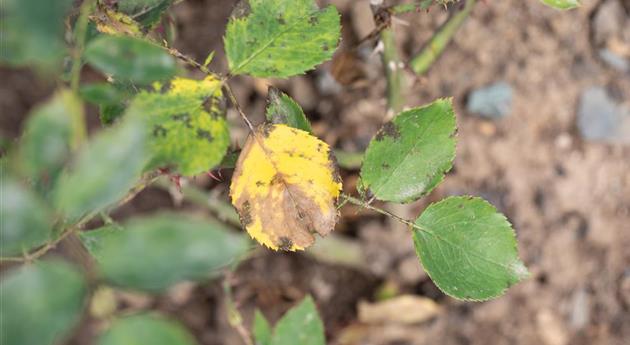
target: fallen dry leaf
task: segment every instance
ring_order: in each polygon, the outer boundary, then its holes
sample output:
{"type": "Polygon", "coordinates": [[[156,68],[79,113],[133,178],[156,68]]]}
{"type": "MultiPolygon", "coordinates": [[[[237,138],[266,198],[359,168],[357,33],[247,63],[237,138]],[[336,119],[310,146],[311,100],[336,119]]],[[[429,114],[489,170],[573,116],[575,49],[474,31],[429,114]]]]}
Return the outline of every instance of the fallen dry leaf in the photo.
{"type": "Polygon", "coordinates": [[[411,295],[403,295],[376,303],[360,302],[358,308],[358,317],[361,322],[373,324],[378,323],[392,323],[411,324],[424,322],[434,317],[441,312],[440,306],[430,299],[423,297],[411,295]]]}

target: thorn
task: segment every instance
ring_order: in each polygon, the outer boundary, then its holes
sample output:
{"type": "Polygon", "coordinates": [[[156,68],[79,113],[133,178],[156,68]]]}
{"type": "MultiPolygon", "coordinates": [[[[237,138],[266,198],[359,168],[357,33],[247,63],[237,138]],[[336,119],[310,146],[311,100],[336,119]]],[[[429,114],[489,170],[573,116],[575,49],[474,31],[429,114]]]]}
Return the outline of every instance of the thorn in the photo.
{"type": "Polygon", "coordinates": [[[217,171],[219,177],[215,176],[212,171],[210,171],[206,172],[207,176],[208,176],[214,180],[218,182],[221,182],[222,180],[222,178],[220,170],[217,171]]]}
{"type": "Polygon", "coordinates": [[[183,193],[182,192],[181,175],[177,174],[173,174],[173,175],[168,176],[175,185],[179,193],[183,193]]]}

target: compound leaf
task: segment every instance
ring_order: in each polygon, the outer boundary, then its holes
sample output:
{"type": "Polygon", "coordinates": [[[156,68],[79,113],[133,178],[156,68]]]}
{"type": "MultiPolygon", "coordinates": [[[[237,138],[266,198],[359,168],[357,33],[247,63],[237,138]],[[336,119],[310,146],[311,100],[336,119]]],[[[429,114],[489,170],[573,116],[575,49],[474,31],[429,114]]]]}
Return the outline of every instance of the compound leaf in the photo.
{"type": "Polygon", "coordinates": [[[69,170],[60,177],[54,191],[55,205],[72,221],[89,212],[97,212],[122,198],[140,177],[143,168],[146,164],[147,152],[145,141],[145,125],[143,121],[133,118],[122,122],[115,126],[105,129],[82,148],[69,170]]]}
{"type": "Polygon", "coordinates": [[[127,36],[117,36],[103,35],[89,42],[84,54],[87,62],[97,69],[106,74],[111,75],[114,79],[131,82],[143,85],[147,85],[155,81],[167,80],[176,74],[177,67],[174,58],[161,48],[149,42],[140,39],[127,36]]]}
{"type": "Polygon", "coordinates": [[[295,344],[308,345],[325,345],[324,329],[323,324],[318,314],[315,304],[310,296],[307,296],[300,304],[294,307],[285,314],[276,325],[273,334],[270,345],[291,345],[295,344]]]}
{"type": "Polygon", "coordinates": [[[2,13],[2,20],[0,20],[0,28],[2,39],[2,49],[0,49],[0,61],[5,61],[12,65],[18,66],[33,65],[43,70],[60,70],[62,63],[62,59],[66,53],[66,49],[63,38],[64,26],[64,19],[73,4],[72,0],[43,1],[39,0],[7,0],[0,2],[0,13],[2,13]]]}
{"type": "Polygon", "coordinates": [[[0,256],[4,257],[21,254],[28,251],[32,248],[42,244],[48,240],[51,234],[53,218],[51,213],[43,201],[39,199],[37,195],[14,179],[14,178],[3,176],[0,182],[0,188],[2,200],[0,203],[0,218],[2,222],[0,229],[0,256]]]}
{"type": "Polygon", "coordinates": [[[150,168],[161,166],[174,167],[175,171],[185,175],[193,175],[210,170],[219,163],[225,154],[229,145],[229,131],[220,103],[222,99],[221,82],[213,76],[208,76],[203,81],[181,78],[176,78],[171,81],[169,87],[161,87],[167,91],[141,92],[133,101],[127,115],[141,117],[147,121],[148,136],[153,158],[149,164],[150,168]],[[208,110],[204,109],[207,104],[208,110]]]}
{"type": "Polygon", "coordinates": [[[451,100],[441,99],[428,105],[404,111],[383,126],[369,145],[366,151],[361,171],[362,187],[370,190],[380,201],[408,202],[413,201],[428,193],[441,182],[446,172],[451,168],[455,153],[455,144],[456,122],[451,100]]]}
{"type": "Polygon", "coordinates": [[[232,75],[247,74],[258,77],[288,77],[302,73],[331,58],[339,40],[340,26],[339,14],[332,5],[320,10],[312,0],[250,0],[244,3],[239,14],[232,17],[227,27],[225,39],[225,46],[230,70],[232,75]]]}
{"type": "Polygon", "coordinates": [[[46,345],[59,344],[72,328],[79,320],[84,304],[87,288],[83,277],[75,268],[64,262],[55,260],[37,263],[19,268],[7,273],[0,284],[0,337],[0,344],[23,345],[41,344],[46,345]]]}
{"type": "Polygon", "coordinates": [[[342,185],[338,174],[335,160],[328,145],[307,132],[280,124],[269,124],[258,127],[249,137],[239,157],[233,177],[230,189],[231,200],[240,215],[242,223],[252,237],[262,244],[274,250],[303,250],[314,242],[314,233],[324,236],[333,230],[338,215],[335,204],[342,185]]]}
{"type": "Polygon", "coordinates": [[[19,164],[21,173],[34,183],[38,190],[44,192],[53,184],[69,158],[72,149],[77,147],[83,134],[83,130],[75,127],[77,123],[82,123],[83,111],[82,103],[72,92],[65,90],[59,92],[51,99],[31,112],[19,147],[19,164]]]}
{"type": "Polygon", "coordinates": [[[182,325],[175,321],[158,314],[137,314],[121,318],[114,321],[111,326],[99,339],[97,345],[135,345],[140,344],[163,345],[193,345],[197,344],[193,337],[182,325]]]}
{"type": "Polygon", "coordinates": [[[554,8],[563,10],[576,8],[580,6],[580,0],[539,0],[543,3],[549,6],[554,8]]]}
{"type": "Polygon", "coordinates": [[[285,124],[291,127],[303,130],[312,134],[312,128],[301,107],[290,97],[275,87],[269,87],[266,113],[266,118],[268,122],[275,124],[285,124]]]}
{"type": "Polygon", "coordinates": [[[227,265],[239,257],[247,250],[248,242],[244,237],[229,233],[228,229],[216,222],[193,219],[189,216],[166,214],[134,219],[124,224],[120,230],[110,227],[82,234],[80,238],[96,259],[99,270],[105,279],[117,286],[151,292],[161,292],[178,282],[186,280],[199,280],[210,277],[213,272],[227,265]]]}
{"type": "Polygon", "coordinates": [[[425,269],[433,281],[443,292],[458,299],[478,301],[499,297],[511,286],[528,276],[527,269],[518,257],[516,238],[513,229],[505,217],[496,211],[494,207],[483,199],[470,197],[450,197],[428,207],[416,220],[413,235],[416,251],[425,269]]]}

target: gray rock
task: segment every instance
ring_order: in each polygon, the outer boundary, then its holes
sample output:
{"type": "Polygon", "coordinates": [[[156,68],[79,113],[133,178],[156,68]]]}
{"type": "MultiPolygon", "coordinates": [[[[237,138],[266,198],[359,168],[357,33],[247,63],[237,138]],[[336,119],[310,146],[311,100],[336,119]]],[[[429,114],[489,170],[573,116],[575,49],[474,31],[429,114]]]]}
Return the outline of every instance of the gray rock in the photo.
{"type": "Polygon", "coordinates": [[[609,66],[621,72],[626,72],[630,71],[630,61],[621,56],[618,55],[608,49],[604,48],[604,49],[599,50],[598,54],[601,59],[609,66]]]}
{"type": "Polygon", "coordinates": [[[513,89],[507,82],[497,82],[486,87],[475,90],[469,95],[467,106],[467,112],[489,119],[500,119],[510,114],[512,106],[513,89]]]}
{"type": "Polygon", "coordinates": [[[611,98],[605,89],[601,87],[594,87],[584,90],[580,98],[577,116],[577,126],[582,137],[587,140],[614,143],[630,143],[630,109],[611,98]]]}

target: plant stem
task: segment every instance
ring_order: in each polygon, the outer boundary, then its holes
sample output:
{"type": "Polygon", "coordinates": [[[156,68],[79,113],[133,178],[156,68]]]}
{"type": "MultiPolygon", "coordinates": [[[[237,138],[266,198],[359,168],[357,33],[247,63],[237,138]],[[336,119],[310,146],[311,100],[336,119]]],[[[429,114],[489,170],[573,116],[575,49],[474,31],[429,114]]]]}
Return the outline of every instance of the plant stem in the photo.
{"type": "Polygon", "coordinates": [[[420,75],[426,72],[442,53],[457,31],[465,21],[470,14],[476,4],[476,0],[466,0],[464,8],[450,17],[447,21],[435,34],[420,52],[411,60],[410,65],[412,69],[416,74],[420,75]]]}
{"type": "Polygon", "coordinates": [[[82,63],[82,59],[87,31],[88,17],[92,10],[96,1],[97,0],[84,0],[80,8],[79,16],[76,23],[75,34],[75,44],[73,54],[73,58],[71,70],[71,88],[73,92],[78,93],[82,63]]]}
{"type": "Polygon", "coordinates": [[[341,198],[353,204],[379,213],[396,220],[413,228],[417,229],[421,231],[425,231],[427,230],[417,225],[413,222],[392,213],[386,210],[370,205],[369,203],[346,194],[341,194],[341,198]]]}
{"type": "Polygon", "coordinates": [[[254,127],[252,124],[245,114],[237,100],[231,88],[227,82],[227,80],[225,80],[223,85],[227,95],[233,105],[236,109],[239,114],[250,130],[253,134],[255,131],[254,127]]]}
{"type": "Polygon", "coordinates": [[[432,0],[424,0],[409,4],[403,4],[395,5],[389,8],[390,13],[395,15],[400,14],[422,10],[428,9],[432,5],[434,1],[432,0]]]}
{"type": "Polygon", "coordinates": [[[404,79],[403,70],[404,64],[401,62],[396,45],[394,33],[392,28],[388,27],[382,31],[380,35],[384,50],[383,49],[382,59],[387,81],[387,97],[388,107],[394,114],[401,111],[405,103],[405,98],[403,92],[404,79]]]}

